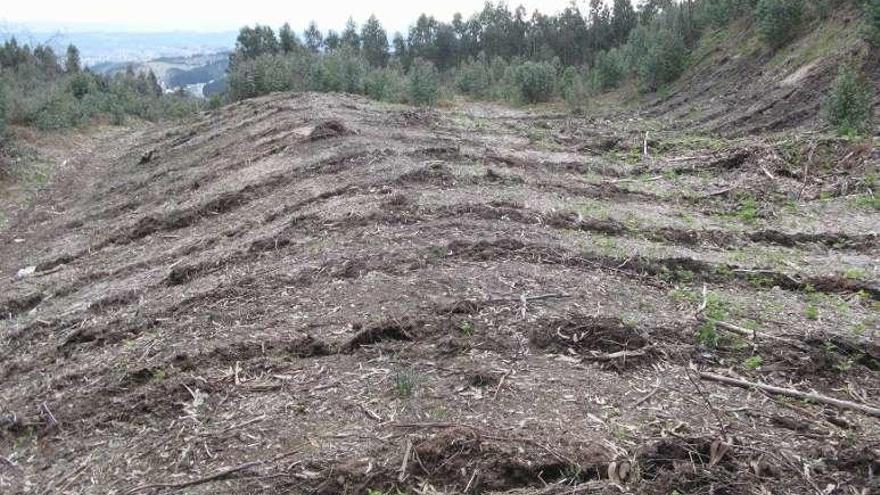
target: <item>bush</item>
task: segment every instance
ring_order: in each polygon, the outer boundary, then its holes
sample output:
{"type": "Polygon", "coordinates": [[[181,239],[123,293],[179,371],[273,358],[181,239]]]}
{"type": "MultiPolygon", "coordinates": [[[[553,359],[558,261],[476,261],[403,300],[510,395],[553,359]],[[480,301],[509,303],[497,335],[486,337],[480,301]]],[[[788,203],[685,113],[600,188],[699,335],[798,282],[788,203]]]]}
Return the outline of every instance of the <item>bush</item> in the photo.
{"type": "Polygon", "coordinates": [[[880,0],[864,0],[863,6],[866,14],[872,40],[875,44],[880,45],[880,0]]]}
{"type": "Polygon", "coordinates": [[[776,49],[780,48],[789,42],[796,36],[803,17],[803,0],[759,0],[756,6],[755,15],[757,20],[759,33],[764,40],[771,48],[776,49]]]}
{"type": "Polygon", "coordinates": [[[704,0],[701,5],[700,19],[701,23],[718,28],[725,28],[733,19],[746,13],[754,6],[754,0],[749,1],[739,0],[704,0]]]}
{"type": "Polygon", "coordinates": [[[529,61],[518,65],[514,65],[510,67],[511,73],[511,78],[518,100],[530,103],[547,102],[553,97],[556,77],[556,69],[552,64],[545,62],[533,62],[529,61]]]}
{"type": "Polygon", "coordinates": [[[438,73],[433,63],[420,58],[413,61],[412,65],[409,72],[409,96],[412,103],[419,105],[435,105],[438,93],[438,73]]]}
{"type": "Polygon", "coordinates": [[[0,144],[2,144],[4,140],[7,114],[7,98],[6,94],[5,83],[0,79],[0,144]]]}
{"type": "Polygon", "coordinates": [[[395,102],[402,101],[405,93],[405,80],[402,71],[399,67],[390,67],[383,69],[375,69],[369,72],[366,77],[364,83],[366,95],[373,99],[382,101],[395,102]]]}
{"type": "Polygon", "coordinates": [[[355,50],[349,47],[344,47],[320,58],[319,64],[322,68],[318,81],[314,88],[322,91],[343,92],[357,94],[363,94],[365,90],[364,84],[369,65],[355,50]]]}
{"type": "Polygon", "coordinates": [[[597,54],[593,67],[592,73],[593,83],[594,87],[601,90],[607,90],[618,86],[624,74],[623,60],[620,50],[616,49],[612,49],[597,54]]]}
{"type": "Polygon", "coordinates": [[[481,97],[486,95],[491,84],[490,72],[485,62],[481,60],[469,60],[460,66],[455,75],[454,81],[456,89],[463,94],[475,97],[481,97]]]}
{"type": "Polygon", "coordinates": [[[647,42],[647,48],[642,57],[636,61],[636,71],[643,86],[650,91],[655,91],[677,79],[684,71],[687,65],[687,51],[683,39],[674,32],[668,29],[660,29],[650,33],[647,42]]]}
{"type": "Polygon", "coordinates": [[[81,113],[77,104],[77,100],[69,93],[57,90],[50,90],[43,97],[39,98],[35,107],[27,117],[28,123],[33,125],[42,130],[54,130],[66,128],[82,123],[81,113]]]}
{"type": "Polygon", "coordinates": [[[842,135],[861,135],[871,131],[872,125],[874,89],[866,77],[857,70],[848,66],[844,66],[840,70],[824,103],[824,110],[827,121],[842,135]]]}
{"type": "Polygon", "coordinates": [[[563,73],[561,85],[561,90],[562,96],[568,105],[574,113],[578,113],[582,112],[588,100],[590,94],[587,75],[573,67],[567,67],[563,73]]]}

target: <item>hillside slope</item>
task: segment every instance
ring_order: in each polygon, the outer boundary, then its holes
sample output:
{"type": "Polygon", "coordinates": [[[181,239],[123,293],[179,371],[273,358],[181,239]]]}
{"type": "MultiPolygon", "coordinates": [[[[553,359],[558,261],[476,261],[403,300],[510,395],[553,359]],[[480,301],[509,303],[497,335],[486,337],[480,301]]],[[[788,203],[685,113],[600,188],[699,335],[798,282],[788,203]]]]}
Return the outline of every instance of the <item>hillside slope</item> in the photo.
{"type": "Polygon", "coordinates": [[[841,64],[852,64],[861,68],[880,91],[880,50],[871,47],[864,39],[863,15],[856,5],[845,4],[826,18],[812,21],[802,28],[802,34],[790,43],[776,51],[770,49],[761,40],[753,21],[747,17],[739,19],[724,29],[706,32],[692,55],[691,65],[683,77],[648,105],[648,113],[674,125],[730,136],[738,136],[803,127],[822,128],[821,107],[841,64]]]}
{"type": "Polygon", "coordinates": [[[641,156],[643,124],[631,118],[603,121],[472,104],[440,111],[418,111],[343,95],[274,95],[222,108],[189,127],[151,128],[105,145],[55,180],[35,205],[12,220],[0,244],[0,490],[4,493],[163,493],[187,487],[187,493],[360,493],[397,487],[422,493],[532,493],[619,492],[615,482],[639,493],[806,493],[817,487],[874,491],[880,436],[877,420],[859,412],[782,399],[701,379],[690,367],[871,404],[879,384],[877,210],[853,202],[866,186],[859,181],[877,162],[877,152],[826,139],[816,156],[847,167],[786,176],[764,142],[695,145],[680,135],[652,145],[650,157],[641,156]],[[743,200],[735,191],[751,191],[761,201],[743,200]]]}

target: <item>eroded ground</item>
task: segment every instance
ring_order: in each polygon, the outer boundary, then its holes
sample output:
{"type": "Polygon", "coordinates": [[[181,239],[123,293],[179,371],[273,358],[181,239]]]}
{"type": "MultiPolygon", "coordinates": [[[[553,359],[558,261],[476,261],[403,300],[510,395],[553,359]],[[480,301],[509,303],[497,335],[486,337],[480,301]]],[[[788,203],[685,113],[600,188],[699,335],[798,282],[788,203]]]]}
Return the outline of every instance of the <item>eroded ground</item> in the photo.
{"type": "Polygon", "coordinates": [[[193,126],[111,135],[56,176],[36,203],[9,220],[0,249],[0,492],[11,493],[397,493],[871,493],[879,488],[880,423],[867,414],[703,380],[700,371],[804,390],[875,407],[880,403],[878,212],[875,197],[879,153],[869,145],[798,135],[730,140],[689,136],[633,115],[614,119],[535,113],[472,103],[432,112],[382,105],[355,97],[277,95],[225,107],[193,126]],[[14,274],[31,265],[35,273],[16,280],[14,274]]]}

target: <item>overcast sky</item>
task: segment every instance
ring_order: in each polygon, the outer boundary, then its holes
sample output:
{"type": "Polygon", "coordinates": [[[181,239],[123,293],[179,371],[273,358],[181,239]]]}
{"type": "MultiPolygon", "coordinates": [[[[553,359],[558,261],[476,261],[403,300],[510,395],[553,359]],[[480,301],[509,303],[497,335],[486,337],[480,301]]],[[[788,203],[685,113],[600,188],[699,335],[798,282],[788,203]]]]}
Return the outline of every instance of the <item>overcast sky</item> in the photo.
{"type": "MultiPolygon", "coordinates": [[[[189,0],[3,0],[0,9],[0,22],[8,26],[24,24],[31,28],[72,31],[93,28],[104,30],[166,31],[175,30],[221,31],[234,30],[245,24],[261,23],[276,27],[287,21],[299,31],[314,19],[325,32],[329,28],[340,29],[351,15],[359,24],[374,12],[389,32],[405,29],[423,12],[448,21],[456,11],[466,16],[483,8],[484,0],[409,1],[405,0],[296,0],[278,1],[264,0],[213,0],[209,2],[189,0]]],[[[530,12],[537,8],[545,13],[555,13],[570,4],[572,0],[523,0],[519,2],[508,2],[512,8],[522,3],[530,12]]],[[[576,0],[583,11],[587,0],[576,0]]]]}

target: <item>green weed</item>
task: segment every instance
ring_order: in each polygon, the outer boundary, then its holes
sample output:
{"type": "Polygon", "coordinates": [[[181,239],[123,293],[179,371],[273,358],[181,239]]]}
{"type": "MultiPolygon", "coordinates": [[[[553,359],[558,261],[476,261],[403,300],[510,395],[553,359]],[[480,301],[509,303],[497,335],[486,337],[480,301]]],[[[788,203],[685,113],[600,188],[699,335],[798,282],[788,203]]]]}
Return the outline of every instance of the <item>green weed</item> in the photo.
{"type": "Polygon", "coordinates": [[[746,359],[744,363],[744,367],[749,370],[755,370],[759,368],[763,365],[763,359],[761,355],[757,355],[746,359]]]}
{"type": "Polygon", "coordinates": [[[407,398],[413,396],[418,380],[418,376],[416,371],[411,368],[407,368],[400,371],[395,375],[394,389],[397,395],[402,398],[407,398]]]}

